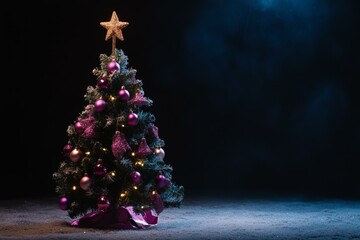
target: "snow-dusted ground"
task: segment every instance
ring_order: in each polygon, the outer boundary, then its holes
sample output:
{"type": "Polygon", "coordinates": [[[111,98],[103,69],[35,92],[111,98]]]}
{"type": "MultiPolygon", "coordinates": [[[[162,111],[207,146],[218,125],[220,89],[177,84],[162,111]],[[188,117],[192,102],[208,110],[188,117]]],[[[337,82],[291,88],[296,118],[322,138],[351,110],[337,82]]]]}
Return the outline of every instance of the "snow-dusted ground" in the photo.
{"type": "Polygon", "coordinates": [[[167,208],[160,214],[158,226],[144,230],[102,230],[77,228],[68,226],[71,219],[67,217],[66,212],[57,208],[57,200],[53,198],[42,199],[12,200],[0,201],[0,239],[126,239],[147,240],[156,239],[160,240],[171,239],[316,239],[360,239],[360,201],[337,201],[333,200],[319,201],[284,200],[215,199],[209,198],[185,199],[181,208],[167,208]]]}

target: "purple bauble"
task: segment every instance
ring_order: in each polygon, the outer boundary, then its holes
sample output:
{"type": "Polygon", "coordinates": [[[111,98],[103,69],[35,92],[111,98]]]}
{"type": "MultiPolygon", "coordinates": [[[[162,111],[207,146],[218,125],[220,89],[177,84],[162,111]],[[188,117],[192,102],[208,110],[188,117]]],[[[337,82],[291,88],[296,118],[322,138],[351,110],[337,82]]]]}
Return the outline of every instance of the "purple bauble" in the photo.
{"type": "Polygon", "coordinates": [[[107,168],[100,162],[98,162],[94,167],[93,174],[94,172],[94,175],[98,176],[102,176],[106,174],[107,172],[107,168]]]}
{"type": "Polygon", "coordinates": [[[125,102],[129,100],[130,96],[129,92],[125,89],[120,89],[118,93],[119,98],[120,100],[125,102]]]}
{"type": "Polygon", "coordinates": [[[127,121],[128,125],[132,126],[136,126],[138,124],[139,120],[138,115],[134,113],[132,113],[128,115],[127,121]]]}
{"type": "Polygon", "coordinates": [[[85,176],[81,178],[80,183],[80,187],[84,190],[86,191],[89,190],[92,183],[91,179],[87,176],[85,176]]]}
{"type": "Polygon", "coordinates": [[[76,148],[72,150],[69,155],[71,161],[75,163],[76,163],[80,160],[82,159],[83,155],[82,151],[80,149],[76,148]]]}
{"type": "Polygon", "coordinates": [[[104,100],[100,99],[96,101],[95,104],[95,110],[96,112],[100,112],[104,110],[106,107],[106,102],[104,100]]]}
{"type": "Polygon", "coordinates": [[[97,82],[97,86],[101,89],[106,89],[104,90],[108,89],[109,85],[109,80],[106,78],[102,77],[98,79],[97,82]]]}
{"type": "Polygon", "coordinates": [[[82,134],[84,132],[85,128],[81,122],[76,122],[74,126],[75,130],[76,133],[78,134],[82,134]]]}
{"type": "Polygon", "coordinates": [[[158,188],[163,188],[168,186],[169,184],[170,186],[170,180],[163,175],[159,175],[155,177],[155,183],[158,188]]]}
{"type": "Polygon", "coordinates": [[[113,60],[109,62],[107,66],[107,71],[112,74],[113,73],[114,73],[120,69],[120,65],[114,60],[113,60]]]}
{"type": "Polygon", "coordinates": [[[132,178],[133,183],[136,183],[137,184],[141,182],[141,175],[140,173],[136,171],[132,171],[130,174],[131,180],[132,178]]]}
{"type": "Polygon", "coordinates": [[[162,160],[164,159],[165,155],[165,151],[160,147],[161,148],[156,148],[154,152],[155,155],[162,160]]]}
{"type": "Polygon", "coordinates": [[[99,209],[105,211],[110,207],[110,203],[108,199],[107,200],[106,196],[102,196],[104,195],[100,196],[99,201],[98,199],[98,203],[97,205],[99,209]]]}
{"type": "Polygon", "coordinates": [[[63,151],[64,156],[69,157],[70,153],[73,149],[74,147],[70,144],[68,144],[64,146],[63,151]]]}
{"type": "Polygon", "coordinates": [[[58,205],[60,209],[65,211],[66,210],[69,208],[68,201],[69,200],[65,197],[61,197],[63,198],[60,198],[59,203],[58,205]]]}

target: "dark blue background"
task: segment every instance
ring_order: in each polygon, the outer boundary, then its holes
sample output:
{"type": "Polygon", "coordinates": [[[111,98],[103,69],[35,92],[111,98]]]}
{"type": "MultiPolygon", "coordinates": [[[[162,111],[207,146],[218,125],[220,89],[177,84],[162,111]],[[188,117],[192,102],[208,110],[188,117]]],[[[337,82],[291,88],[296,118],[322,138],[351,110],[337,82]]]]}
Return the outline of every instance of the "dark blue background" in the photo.
{"type": "Polygon", "coordinates": [[[131,24],[123,30],[125,41],[117,44],[129,57],[130,66],[138,70],[138,78],[143,81],[145,94],[155,102],[151,110],[155,114],[160,135],[165,141],[166,162],[174,166],[173,177],[176,183],[183,185],[187,194],[207,194],[225,193],[247,195],[360,198],[360,99],[359,95],[360,65],[360,1],[291,0],[285,1],[273,0],[121,1],[103,1],[79,1],[65,2],[39,1],[30,5],[16,4],[5,11],[5,34],[1,34],[6,63],[3,67],[3,121],[3,141],[7,142],[3,150],[1,182],[3,198],[33,195],[54,194],[52,175],[62,159],[61,151],[67,140],[66,127],[76,119],[85,104],[83,97],[86,87],[96,83],[91,70],[99,65],[99,53],[111,53],[111,41],[105,41],[106,30],[98,24],[102,21],[108,21],[114,9],[121,20],[131,24]]]}

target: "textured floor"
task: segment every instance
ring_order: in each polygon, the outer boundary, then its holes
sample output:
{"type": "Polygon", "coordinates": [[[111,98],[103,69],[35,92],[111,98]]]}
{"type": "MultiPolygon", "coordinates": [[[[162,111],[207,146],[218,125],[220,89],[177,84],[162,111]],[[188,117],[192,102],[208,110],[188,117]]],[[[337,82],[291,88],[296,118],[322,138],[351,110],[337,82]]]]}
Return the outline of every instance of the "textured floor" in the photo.
{"type": "Polygon", "coordinates": [[[144,230],[118,230],[112,231],[106,230],[84,229],[67,226],[70,221],[65,212],[58,209],[56,203],[56,199],[50,198],[43,199],[12,200],[0,201],[0,239],[130,239],[144,239],[148,240],[155,239],[163,240],[168,239],[306,239],[360,239],[360,201],[309,201],[287,200],[254,200],[201,198],[193,199],[185,199],[183,205],[179,208],[166,209],[161,213],[158,226],[144,230]]]}

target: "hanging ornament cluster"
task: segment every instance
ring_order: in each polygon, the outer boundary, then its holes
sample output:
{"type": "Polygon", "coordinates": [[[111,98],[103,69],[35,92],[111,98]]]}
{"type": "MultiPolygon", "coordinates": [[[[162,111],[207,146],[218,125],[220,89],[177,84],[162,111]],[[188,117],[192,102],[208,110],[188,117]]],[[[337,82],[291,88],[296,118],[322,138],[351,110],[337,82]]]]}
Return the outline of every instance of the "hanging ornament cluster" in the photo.
{"type": "Polygon", "coordinates": [[[143,157],[151,154],[152,152],[152,151],[149,146],[148,146],[145,138],[142,138],[139,144],[138,150],[137,150],[136,154],[143,157]]]}
{"type": "Polygon", "coordinates": [[[76,133],[81,136],[85,138],[93,138],[95,135],[96,119],[92,116],[90,116],[86,118],[78,118],[78,120],[74,125],[76,133]]]}
{"type": "Polygon", "coordinates": [[[130,101],[129,99],[129,103],[133,104],[139,107],[145,105],[149,104],[149,100],[143,97],[143,94],[141,92],[137,92],[134,97],[130,101]]]}
{"type": "Polygon", "coordinates": [[[125,134],[119,131],[116,131],[113,137],[111,148],[112,148],[112,152],[115,158],[119,160],[120,160],[123,155],[126,151],[131,150],[131,148],[126,139],[125,134]]]}

